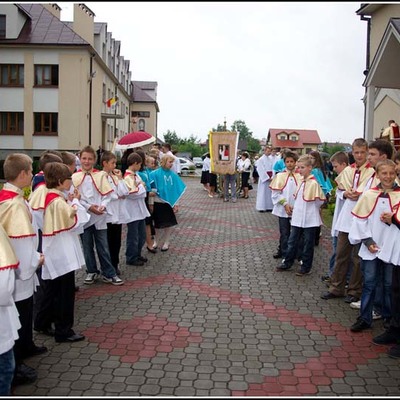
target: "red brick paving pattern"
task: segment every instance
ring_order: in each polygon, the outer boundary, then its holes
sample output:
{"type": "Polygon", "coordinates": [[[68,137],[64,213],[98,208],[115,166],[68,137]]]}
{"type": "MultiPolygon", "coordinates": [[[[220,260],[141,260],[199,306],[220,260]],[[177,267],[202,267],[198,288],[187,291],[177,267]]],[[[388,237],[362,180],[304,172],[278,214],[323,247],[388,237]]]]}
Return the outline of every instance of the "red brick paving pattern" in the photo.
{"type": "MultiPolygon", "coordinates": [[[[80,291],[76,295],[77,300],[100,296],[113,293],[168,283],[172,283],[188,290],[248,310],[267,318],[289,323],[337,340],[341,343],[328,351],[321,352],[319,357],[311,357],[304,363],[296,363],[293,369],[280,369],[279,377],[264,377],[264,382],[260,384],[250,383],[247,391],[232,391],[231,396],[298,396],[317,395],[319,386],[326,386],[332,384],[332,379],[345,377],[346,371],[356,371],[359,365],[367,364],[370,359],[378,358],[380,353],[385,352],[386,348],[373,346],[371,342],[371,335],[365,332],[354,334],[338,323],[330,323],[324,319],[298,313],[279,306],[233,292],[203,284],[176,274],[169,274],[132,281],[126,281],[124,286],[96,285],[80,291]]],[[[142,357],[153,357],[159,352],[170,352],[176,347],[185,347],[191,342],[201,342],[201,336],[155,315],[147,316],[126,321],[120,321],[114,324],[106,324],[96,328],[89,328],[84,332],[90,341],[99,343],[99,347],[109,349],[110,354],[119,355],[122,361],[134,363],[142,357]]]]}

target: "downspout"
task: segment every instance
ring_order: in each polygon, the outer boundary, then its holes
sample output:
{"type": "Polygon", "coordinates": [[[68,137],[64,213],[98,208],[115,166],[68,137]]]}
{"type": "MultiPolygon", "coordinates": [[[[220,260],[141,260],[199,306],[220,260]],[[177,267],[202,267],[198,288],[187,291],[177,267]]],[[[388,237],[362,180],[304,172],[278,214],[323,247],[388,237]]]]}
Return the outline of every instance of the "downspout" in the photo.
{"type": "Polygon", "coordinates": [[[96,54],[91,54],[90,59],[89,86],[89,127],[88,131],[89,135],[88,139],[89,145],[91,145],[92,139],[92,90],[93,70],[93,59],[95,55],[96,54]]]}
{"type": "MultiPolygon", "coordinates": [[[[363,72],[364,76],[367,77],[370,67],[370,47],[371,25],[371,17],[369,16],[361,15],[360,18],[363,21],[367,21],[367,38],[366,59],[366,68],[363,72]]],[[[364,103],[364,137],[365,139],[366,131],[367,108],[367,103],[364,103]]],[[[364,98],[367,94],[367,86],[365,89],[365,94],[364,98]]]]}

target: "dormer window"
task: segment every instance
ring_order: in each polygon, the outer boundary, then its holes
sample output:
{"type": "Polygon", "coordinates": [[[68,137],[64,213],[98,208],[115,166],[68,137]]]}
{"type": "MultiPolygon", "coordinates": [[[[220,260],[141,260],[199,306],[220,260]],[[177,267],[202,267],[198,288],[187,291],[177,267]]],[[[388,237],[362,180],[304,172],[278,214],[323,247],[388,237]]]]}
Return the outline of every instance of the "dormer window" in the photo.
{"type": "Polygon", "coordinates": [[[283,141],[287,140],[287,135],[285,133],[281,133],[281,135],[280,133],[278,137],[279,139],[279,140],[283,141]]]}
{"type": "Polygon", "coordinates": [[[298,135],[291,135],[290,138],[291,141],[298,141],[298,135]]]}
{"type": "Polygon", "coordinates": [[[6,15],[0,15],[0,37],[1,39],[5,39],[6,37],[6,15]]]}

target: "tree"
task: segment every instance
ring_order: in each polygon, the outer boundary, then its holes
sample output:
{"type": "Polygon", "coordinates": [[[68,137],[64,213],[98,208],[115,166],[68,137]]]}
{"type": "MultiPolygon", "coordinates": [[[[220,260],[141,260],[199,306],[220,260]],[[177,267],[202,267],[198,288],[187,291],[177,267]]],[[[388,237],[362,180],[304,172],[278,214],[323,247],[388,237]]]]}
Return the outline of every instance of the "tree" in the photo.
{"type": "Polygon", "coordinates": [[[232,125],[231,128],[232,131],[235,131],[239,133],[239,139],[242,140],[248,141],[252,136],[253,133],[249,130],[244,121],[240,120],[235,120],[232,125]]]}
{"type": "Polygon", "coordinates": [[[181,141],[177,135],[175,131],[173,131],[167,130],[167,132],[163,134],[164,140],[165,142],[170,144],[171,146],[175,146],[179,145],[181,141]]]}

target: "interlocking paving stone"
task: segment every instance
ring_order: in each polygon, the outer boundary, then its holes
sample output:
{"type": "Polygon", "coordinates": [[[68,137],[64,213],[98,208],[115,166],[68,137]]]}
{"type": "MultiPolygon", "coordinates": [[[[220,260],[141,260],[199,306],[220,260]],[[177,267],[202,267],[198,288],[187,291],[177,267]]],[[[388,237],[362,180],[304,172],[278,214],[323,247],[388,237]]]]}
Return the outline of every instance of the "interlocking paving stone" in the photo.
{"type": "Polygon", "coordinates": [[[49,352],[39,357],[31,357],[26,363],[38,370],[39,379],[34,384],[15,387],[14,396],[222,396],[399,396],[400,364],[386,355],[387,349],[371,345],[371,338],[383,331],[382,321],[375,321],[372,330],[356,334],[349,332],[357,313],[341,300],[322,301],[319,296],[326,288],[319,278],[326,272],[331,249],[330,231],[323,226],[320,245],[316,247],[312,275],[303,278],[295,277],[296,264],[291,271],[280,273],[274,267],[281,261],[272,259],[279,238],[277,218],[270,213],[258,213],[255,209],[256,190],[252,191],[248,200],[239,199],[237,203],[223,203],[221,198],[208,199],[197,178],[186,177],[188,187],[181,201],[177,226],[168,252],[153,254],[142,252],[150,259],[144,267],[125,266],[126,227],[123,227],[123,239],[120,257],[120,267],[125,284],[117,287],[99,282],[90,286],[83,285],[84,271],[76,272],[76,281],[80,289],[76,295],[75,330],[87,336],[83,342],[55,344],[53,339],[34,333],[35,343],[48,346],[49,352]]]}

